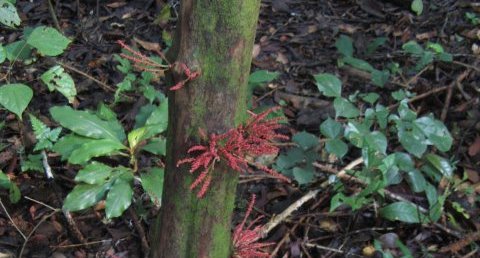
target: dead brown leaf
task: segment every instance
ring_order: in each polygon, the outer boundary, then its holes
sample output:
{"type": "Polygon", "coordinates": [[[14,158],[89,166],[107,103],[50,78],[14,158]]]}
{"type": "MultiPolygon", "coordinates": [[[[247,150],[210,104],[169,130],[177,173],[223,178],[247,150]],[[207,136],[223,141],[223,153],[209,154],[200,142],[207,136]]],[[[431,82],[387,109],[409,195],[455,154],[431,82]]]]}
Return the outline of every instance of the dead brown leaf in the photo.
{"type": "Polygon", "coordinates": [[[473,143],[469,146],[468,153],[470,156],[474,156],[478,154],[480,151],[480,136],[477,135],[477,136],[473,143]]]}

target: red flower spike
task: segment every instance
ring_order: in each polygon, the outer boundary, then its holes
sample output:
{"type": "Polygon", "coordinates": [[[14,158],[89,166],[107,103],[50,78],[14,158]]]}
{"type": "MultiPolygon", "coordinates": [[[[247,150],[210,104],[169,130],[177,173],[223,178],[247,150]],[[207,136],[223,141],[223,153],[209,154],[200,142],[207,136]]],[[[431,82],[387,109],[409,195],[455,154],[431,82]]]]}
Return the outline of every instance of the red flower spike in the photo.
{"type": "Polygon", "coordinates": [[[278,124],[279,118],[265,119],[269,114],[278,108],[272,108],[257,115],[253,113],[251,118],[247,121],[246,125],[241,125],[222,134],[211,134],[208,138],[203,130],[199,130],[200,137],[208,142],[204,145],[196,145],[192,147],[187,151],[189,154],[194,153],[194,157],[183,159],[177,162],[177,166],[186,163],[190,163],[190,173],[202,170],[190,188],[193,190],[203,182],[201,189],[196,196],[203,197],[209,186],[212,178],[211,174],[206,175],[204,171],[209,170],[213,171],[213,167],[217,161],[223,160],[233,170],[242,173],[248,173],[253,171],[249,167],[250,165],[271,175],[278,179],[287,182],[291,182],[288,178],[280,174],[274,170],[262,165],[248,162],[246,156],[258,156],[278,153],[279,149],[272,141],[288,139],[286,135],[276,133],[275,130],[282,126],[278,124]]]}
{"type": "Polygon", "coordinates": [[[261,234],[262,226],[257,226],[252,229],[253,225],[259,221],[263,216],[259,217],[254,220],[244,229],[247,218],[251,215],[255,201],[255,195],[252,195],[250,202],[243,220],[234,230],[232,237],[233,247],[233,258],[253,258],[270,257],[269,254],[261,250],[262,248],[275,244],[273,243],[261,243],[257,242],[261,239],[261,234]]]}

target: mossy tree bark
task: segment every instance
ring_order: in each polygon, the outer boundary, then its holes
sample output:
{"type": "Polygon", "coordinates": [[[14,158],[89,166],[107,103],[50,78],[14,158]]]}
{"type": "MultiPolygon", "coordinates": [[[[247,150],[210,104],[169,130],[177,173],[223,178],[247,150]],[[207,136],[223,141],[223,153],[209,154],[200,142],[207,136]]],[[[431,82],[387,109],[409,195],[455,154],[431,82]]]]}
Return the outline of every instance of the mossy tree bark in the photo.
{"type": "MultiPolygon", "coordinates": [[[[185,64],[193,71],[201,71],[201,77],[187,83],[185,87],[169,94],[169,125],[167,139],[167,156],[162,206],[152,241],[152,257],[159,258],[183,257],[188,258],[202,257],[225,258],[231,256],[231,217],[233,210],[238,174],[222,164],[215,166],[210,187],[204,198],[200,199],[188,188],[197,175],[188,174],[188,166],[177,167],[175,162],[186,157],[187,148],[199,143],[198,130],[202,129],[207,133],[223,133],[244,121],[246,117],[246,89],[250,69],[252,50],[259,10],[260,0],[181,0],[180,14],[173,46],[168,55],[172,61],[185,64]]],[[[181,77],[174,72],[173,77],[181,77]]]]}

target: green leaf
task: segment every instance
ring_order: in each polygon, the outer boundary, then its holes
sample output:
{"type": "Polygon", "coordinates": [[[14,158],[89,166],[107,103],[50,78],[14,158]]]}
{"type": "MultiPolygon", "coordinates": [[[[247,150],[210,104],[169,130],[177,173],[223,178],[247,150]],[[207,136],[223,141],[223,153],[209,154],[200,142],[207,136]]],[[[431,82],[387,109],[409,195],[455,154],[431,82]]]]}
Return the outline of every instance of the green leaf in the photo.
{"type": "Polygon", "coordinates": [[[440,61],[447,62],[453,62],[453,58],[452,54],[448,53],[439,53],[438,55],[437,53],[437,57],[440,61]]]}
{"type": "Polygon", "coordinates": [[[113,56],[116,62],[117,60],[120,64],[116,66],[116,69],[123,73],[125,75],[129,73],[132,69],[131,65],[128,59],[123,58],[116,54],[113,55],[113,56]]]}
{"type": "Polygon", "coordinates": [[[73,151],[69,157],[68,162],[72,164],[82,164],[90,160],[91,158],[113,154],[123,149],[128,149],[124,145],[120,143],[116,140],[108,139],[98,139],[100,140],[91,141],[82,145],[78,148],[73,151]]]}
{"type": "Polygon", "coordinates": [[[142,150],[144,150],[153,154],[158,155],[165,156],[166,154],[166,139],[164,138],[155,138],[151,140],[150,141],[149,143],[142,147],[142,150]]]}
{"type": "Polygon", "coordinates": [[[445,125],[440,121],[428,116],[427,116],[416,119],[413,123],[423,132],[430,142],[432,142],[440,151],[444,152],[449,151],[453,143],[453,139],[445,125]]]}
{"type": "Polygon", "coordinates": [[[352,57],[346,57],[342,59],[345,63],[350,65],[353,67],[364,71],[371,72],[375,71],[376,69],[371,66],[367,61],[360,59],[352,57]]]}
{"type": "Polygon", "coordinates": [[[339,139],[329,139],[326,141],[326,145],[325,147],[327,152],[335,154],[336,157],[341,159],[341,158],[347,154],[348,150],[348,146],[346,143],[339,139]]]}
{"type": "Polygon", "coordinates": [[[423,10],[423,1],[421,0],[413,0],[412,4],[411,2],[411,7],[412,11],[414,11],[417,15],[418,16],[422,14],[423,10]]]}
{"type": "Polygon", "coordinates": [[[301,185],[307,184],[312,182],[312,181],[314,177],[313,167],[312,169],[310,165],[307,169],[302,168],[298,167],[294,167],[293,170],[293,175],[296,181],[301,185]]]}
{"type": "Polygon", "coordinates": [[[314,76],[318,88],[320,92],[324,95],[328,97],[340,97],[341,95],[342,88],[342,84],[341,82],[335,75],[327,73],[322,73],[324,74],[319,74],[314,76]]]}
{"type": "Polygon", "coordinates": [[[437,43],[428,42],[426,46],[427,49],[431,49],[437,54],[443,53],[445,52],[442,46],[443,45],[441,45],[437,43]]]}
{"type": "Polygon", "coordinates": [[[75,186],[73,190],[68,194],[64,201],[63,209],[67,211],[76,211],[85,209],[90,207],[102,200],[106,192],[111,185],[107,183],[107,184],[98,185],[82,184],[75,186]]]}
{"type": "Polygon", "coordinates": [[[378,70],[374,70],[371,72],[372,78],[372,83],[377,86],[382,87],[388,82],[390,76],[390,72],[387,70],[381,70],[383,71],[378,70]]]}
{"type": "Polygon", "coordinates": [[[58,106],[50,108],[50,112],[53,118],[63,126],[82,136],[98,139],[110,139],[119,142],[124,141],[126,137],[122,127],[117,121],[106,121],[102,120],[97,116],[84,111],[78,111],[66,106],[58,106]]]}
{"type": "Polygon", "coordinates": [[[408,53],[410,54],[419,56],[423,54],[424,50],[417,42],[412,40],[413,41],[408,41],[408,42],[402,45],[402,49],[408,53]]]}
{"type": "Polygon", "coordinates": [[[2,172],[4,171],[0,170],[0,186],[1,188],[5,188],[6,189],[10,187],[11,182],[9,177],[4,173],[2,172]]]}
{"type": "Polygon", "coordinates": [[[407,171],[415,169],[415,164],[413,160],[409,154],[402,152],[396,152],[395,155],[395,162],[398,167],[403,171],[407,171]]]}
{"type": "Polygon", "coordinates": [[[9,189],[9,199],[11,203],[16,203],[20,200],[21,196],[21,194],[20,190],[16,184],[12,183],[11,182],[9,189]]]}
{"type": "Polygon", "coordinates": [[[144,140],[147,130],[146,126],[132,130],[129,134],[128,132],[128,137],[129,146],[131,149],[135,149],[137,146],[137,144],[144,140]]]}
{"type": "Polygon", "coordinates": [[[150,126],[155,126],[155,132],[159,133],[164,131],[167,129],[168,123],[168,101],[167,99],[164,101],[155,109],[153,111],[148,118],[145,123],[145,125],[150,126]]]}
{"type": "Polygon", "coordinates": [[[76,183],[77,182],[83,182],[89,184],[100,184],[105,182],[107,178],[109,178],[111,175],[113,168],[102,163],[94,161],[86,166],[78,172],[75,178],[76,183]]]}
{"type": "Polygon", "coordinates": [[[85,143],[97,141],[96,139],[89,138],[80,136],[75,134],[69,134],[61,138],[53,145],[52,150],[58,153],[62,156],[61,160],[63,161],[68,159],[73,151],[77,149],[85,143]]]}
{"type": "Polygon", "coordinates": [[[407,130],[403,127],[401,127],[398,132],[398,137],[401,144],[408,152],[419,158],[423,155],[427,148],[427,144],[425,142],[425,138],[422,132],[421,132],[417,129],[407,130]]]}
{"type": "Polygon", "coordinates": [[[374,53],[378,47],[382,46],[387,40],[387,38],[385,37],[379,37],[377,38],[376,38],[367,45],[366,56],[370,55],[374,53]]]}
{"type": "Polygon", "coordinates": [[[279,72],[272,72],[265,70],[259,70],[254,72],[249,76],[249,78],[248,83],[253,84],[258,84],[267,83],[272,81],[277,78],[280,74],[279,72]]]}
{"type": "Polygon", "coordinates": [[[55,29],[50,27],[42,26],[37,26],[33,31],[27,39],[27,43],[31,46],[37,49],[39,53],[45,56],[56,56],[62,54],[67,47],[71,42],[71,40],[67,38],[55,29]]]}
{"type": "Polygon", "coordinates": [[[336,117],[354,118],[358,117],[360,114],[360,112],[352,103],[345,99],[340,97],[336,97],[334,101],[334,108],[336,112],[336,117]]]}
{"type": "Polygon", "coordinates": [[[15,6],[11,2],[4,0],[0,0],[0,23],[13,28],[21,24],[21,20],[18,14],[15,6]]]}
{"type": "Polygon", "coordinates": [[[419,215],[421,214],[413,204],[408,202],[395,202],[384,207],[379,210],[381,216],[389,220],[394,221],[398,220],[399,221],[410,223],[418,223],[423,220],[423,216],[419,215]]]}
{"type": "Polygon", "coordinates": [[[47,71],[40,77],[42,81],[49,89],[51,91],[57,90],[68,99],[69,103],[73,103],[75,99],[77,93],[74,82],[72,78],[69,74],[65,72],[63,67],[58,65],[51,68],[47,71]]]}
{"type": "Polygon", "coordinates": [[[152,168],[146,173],[141,174],[141,182],[143,189],[147,192],[151,199],[154,203],[160,204],[162,199],[163,186],[164,182],[164,169],[160,168],[152,168]]]}
{"type": "Polygon", "coordinates": [[[30,154],[31,155],[28,155],[26,161],[25,159],[21,161],[21,170],[22,172],[31,171],[44,172],[44,170],[42,162],[42,155],[40,154],[35,154],[37,155],[30,154]]]}
{"type": "Polygon", "coordinates": [[[294,135],[293,134],[292,140],[296,143],[304,150],[306,150],[317,146],[318,144],[318,138],[314,135],[303,131],[294,135]]]}
{"type": "Polygon", "coordinates": [[[53,142],[56,142],[61,132],[62,128],[57,128],[53,130],[49,128],[41,121],[34,116],[30,114],[29,115],[30,119],[35,136],[37,140],[37,142],[35,145],[34,151],[45,149],[51,149],[53,145],[53,142]]]}
{"type": "Polygon", "coordinates": [[[325,137],[333,139],[338,137],[341,136],[342,132],[342,125],[338,122],[334,120],[329,117],[328,119],[323,122],[320,126],[320,131],[325,137]]]}
{"type": "Polygon", "coordinates": [[[6,50],[0,43],[0,64],[2,64],[6,59],[6,50]]]}
{"type": "Polygon", "coordinates": [[[365,135],[366,135],[370,132],[369,127],[365,126],[365,124],[360,123],[353,121],[351,121],[347,123],[347,124],[344,135],[352,144],[361,149],[364,145],[364,141],[365,135]]]}
{"type": "Polygon", "coordinates": [[[372,92],[371,93],[363,94],[361,96],[362,99],[366,102],[372,105],[380,98],[380,95],[376,93],[372,92]]]}
{"type": "Polygon", "coordinates": [[[414,169],[412,170],[411,170],[406,173],[406,179],[409,184],[410,185],[412,190],[417,193],[424,191],[427,183],[424,177],[421,172],[415,169],[414,169]]]}
{"type": "Polygon", "coordinates": [[[415,65],[415,70],[419,71],[428,65],[433,62],[434,58],[434,53],[429,51],[425,51],[421,56],[417,63],[416,67],[415,65]]]}
{"type": "Polygon", "coordinates": [[[25,40],[20,40],[15,42],[8,44],[5,46],[6,56],[7,59],[12,62],[18,60],[23,60],[27,59],[31,56],[32,48],[27,44],[25,40]]]}
{"type": "Polygon", "coordinates": [[[365,136],[366,143],[370,146],[369,147],[385,155],[386,155],[387,146],[388,144],[387,139],[384,134],[378,131],[373,131],[365,136]]]}
{"type": "Polygon", "coordinates": [[[446,178],[451,178],[453,174],[454,169],[448,160],[439,156],[438,155],[429,153],[425,157],[426,159],[429,163],[431,165],[446,178]]]}
{"type": "Polygon", "coordinates": [[[98,105],[97,110],[97,112],[96,113],[99,118],[103,120],[111,121],[115,121],[117,120],[117,116],[115,112],[109,107],[104,103],[102,102],[98,105]]]}
{"type": "Polygon", "coordinates": [[[22,114],[28,105],[31,100],[33,96],[33,92],[30,87],[23,84],[8,84],[0,87],[0,105],[1,105],[11,112],[16,114],[21,121],[22,119],[22,114]]]}
{"type": "Polygon", "coordinates": [[[121,216],[126,209],[130,206],[132,199],[133,193],[132,186],[127,182],[121,179],[117,179],[110,190],[107,195],[106,202],[105,212],[108,219],[121,216]]]}
{"type": "Polygon", "coordinates": [[[337,40],[335,43],[335,47],[337,48],[338,52],[342,54],[346,57],[350,57],[353,56],[353,46],[352,39],[349,37],[345,35],[341,35],[337,40]]]}

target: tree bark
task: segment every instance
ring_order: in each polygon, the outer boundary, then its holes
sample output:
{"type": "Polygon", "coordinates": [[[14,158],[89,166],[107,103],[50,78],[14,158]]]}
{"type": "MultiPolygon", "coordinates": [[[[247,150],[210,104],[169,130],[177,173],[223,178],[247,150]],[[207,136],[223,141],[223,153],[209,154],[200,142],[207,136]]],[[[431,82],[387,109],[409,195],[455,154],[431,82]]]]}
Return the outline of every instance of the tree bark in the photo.
{"type": "Polygon", "coordinates": [[[188,188],[198,174],[190,175],[188,166],[176,167],[177,161],[187,156],[187,149],[199,142],[198,130],[202,129],[207,133],[223,133],[243,122],[246,116],[246,91],[256,27],[259,12],[260,0],[182,0],[173,47],[168,54],[176,63],[184,63],[193,71],[201,71],[200,77],[187,83],[183,89],[169,93],[169,124],[167,136],[167,155],[162,207],[156,222],[152,243],[152,257],[159,258],[190,258],[201,257],[226,258],[231,255],[231,217],[233,210],[238,174],[221,163],[215,167],[211,184],[204,198],[200,199],[188,188]]]}

